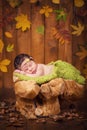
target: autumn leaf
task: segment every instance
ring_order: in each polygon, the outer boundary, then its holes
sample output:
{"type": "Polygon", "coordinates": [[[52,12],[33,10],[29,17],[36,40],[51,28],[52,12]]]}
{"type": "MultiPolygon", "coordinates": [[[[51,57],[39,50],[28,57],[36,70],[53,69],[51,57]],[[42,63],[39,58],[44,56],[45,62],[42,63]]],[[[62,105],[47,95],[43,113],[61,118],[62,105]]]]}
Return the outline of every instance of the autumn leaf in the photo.
{"type": "Polygon", "coordinates": [[[36,0],[31,0],[28,2],[32,3],[36,3],[38,1],[36,0]]]}
{"type": "Polygon", "coordinates": [[[74,31],[73,30],[72,34],[77,36],[81,35],[81,34],[84,29],[84,25],[81,25],[79,21],[77,26],[73,25],[71,25],[71,26],[74,31]]]}
{"type": "Polygon", "coordinates": [[[24,14],[26,15],[22,14],[18,16],[14,19],[17,21],[16,25],[16,29],[22,28],[22,31],[25,31],[28,27],[30,29],[31,22],[29,21],[26,14],[24,14]]]}
{"type": "Polygon", "coordinates": [[[44,14],[47,18],[49,15],[49,13],[53,12],[53,9],[51,7],[47,6],[42,6],[44,7],[40,10],[40,14],[44,14]]]}
{"type": "Polygon", "coordinates": [[[84,4],[84,0],[74,0],[74,3],[76,7],[82,7],[84,4]]]}
{"type": "Polygon", "coordinates": [[[82,46],[80,46],[80,50],[82,51],[76,53],[77,56],[79,56],[80,60],[85,59],[83,58],[87,57],[87,50],[82,46]]]}
{"type": "Polygon", "coordinates": [[[0,52],[1,54],[4,47],[4,44],[2,40],[0,38],[0,52]]]}
{"type": "Polygon", "coordinates": [[[12,34],[9,32],[5,32],[5,36],[8,38],[12,38],[12,34]]]}
{"type": "Polygon", "coordinates": [[[67,30],[60,29],[52,28],[52,31],[51,32],[55,39],[59,40],[59,44],[61,44],[70,43],[71,39],[71,37],[69,31],[67,30]]]}
{"type": "Polygon", "coordinates": [[[84,65],[83,73],[86,79],[87,79],[87,64],[84,65]]]}
{"type": "Polygon", "coordinates": [[[14,48],[14,44],[8,44],[7,49],[6,47],[7,52],[12,52],[14,48]]]}
{"type": "Polygon", "coordinates": [[[8,1],[10,6],[13,8],[18,7],[22,2],[22,0],[6,0],[8,1]]]}
{"type": "Polygon", "coordinates": [[[51,1],[55,4],[60,4],[60,0],[53,0],[51,1]]]}
{"type": "Polygon", "coordinates": [[[5,59],[1,61],[0,62],[0,70],[3,72],[7,72],[8,71],[7,68],[8,64],[9,65],[11,61],[9,59],[5,59]]]}
{"type": "Polygon", "coordinates": [[[44,34],[44,26],[38,26],[37,28],[37,32],[41,34],[44,34]]]}
{"type": "Polygon", "coordinates": [[[55,10],[53,11],[57,13],[57,17],[56,18],[57,20],[61,20],[61,19],[65,21],[66,20],[66,16],[67,16],[64,10],[63,9],[59,10],[55,10]]]}

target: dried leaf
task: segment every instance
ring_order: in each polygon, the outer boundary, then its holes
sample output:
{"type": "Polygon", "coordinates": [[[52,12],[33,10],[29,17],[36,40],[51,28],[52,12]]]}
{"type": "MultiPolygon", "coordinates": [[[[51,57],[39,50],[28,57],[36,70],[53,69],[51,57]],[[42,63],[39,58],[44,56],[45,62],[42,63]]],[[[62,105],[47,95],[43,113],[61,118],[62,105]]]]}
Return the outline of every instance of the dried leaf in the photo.
{"type": "Polygon", "coordinates": [[[0,66],[1,64],[7,66],[5,65],[9,65],[11,61],[9,59],[5,59],[1,61],[0,62],[0,66]]]}
{"type": "Polygon", "coordinates": [[[75,6],[78,7],[82,7],[84,4],[84,0],[74,0],[75,6]]]}
{"type": "Polygon", "coordinates": [[[40,10],[40,14],[44,14],[47,18],[49,15],[49,13],[53,12],[53,9],[51,7],[47,6],[42,6],[44,7],[40,10]]]}
{"type": "Polygon", "coordinates": [[[80,60],[85,59],[83,58],[87,57],[87,50],[82,46],[80,46],[81,51],[76,53],[77,56],[79,56],[80,60]]]}
{"type": "Polygon", "coordinates": [[[4,47],[4,44],[2,40],[0,38],[0,52],[1,54],[4,47]]]}
{"type": "Polygon", "coordinates": [[[14,44],[9,44],[6,49],[8,53],[9,52],[12,52],[14,48],[14,44]]]}
{"type": "Polygon", "coordinates": [[[7,69],[7,67],[5,66],[0,65],[0,70],[3,72],[8,72],[7,69]]]}
{"type": "Polygon", "coordinates": [[[16,25],[16,29],[22,28],[22,31],[25,31],[28,27],[30,29],[31,22],[29,21],[26,14],[24,14],[26,15],[22,14],[18,16],[14,19],[17,21],[16,25]]]}
{"type": "Polygon", "coordinates": [[[72,27],[74,31],[73,30],[72,34],[77,36],[81,35],[81,34],[84,29],[84,25],[81,25],[79,21],[77,26],[75,25],[71,25],[71,27],[72,27]]]}
{"type": "Polygon", "coordinates": [[[32,3],[36,3],[38,1],[36,0],[31,0],[28,2],[32,3]]]}
{"type": "Polygon", "coordinates": [[[44,34],[44,26],[38,26],[37,28],[37,32],[41,34],[44,34]]]}
{"type": "Polygon", "coordinates": [[[71,38],[70,34],[68,30],[59,29],[57,30],[56,28],[52,28],[52,34],[55,38],[55,39],[59,40],[60,45],[61,44],[70,43],[71,39],[71,38]]]}
{"type": "Polygon", "coordinates": [[[5,32],[5,36],[8,38],[12,38],[12,34],[9,32],[5,32]]]}
{"type": "Polygon", "coordinates": [[[7,59],[3,59],[5,60],[0,61],[0,70],[3,72],[7,72],[7,67],[10,63],[11,61],[7,59]]]}
{"type": "Polygon", "coordinates": [[[6,0],[8,1],[10,6],[13,8],[18,7],[22,2],[22,0],[6,0]]]}
{"type": "Polygon", "coordinates": [[[55,4],[60,4],[60,0],[53,0],[51,1],[55,4]]]}
{"type": "Polygon", "coordinates": [[[87,64],[84,65],[83,73],[86,79],[87,79],[87,64]]]}
{"type": "Polygon", "coordinates": [[[66,19],[67,14],[65,12],[62,8],[61,10],[54,10],[57,14],[56,18],[57,20],[61,20],[61,19],[65,21],[66,19]]]}

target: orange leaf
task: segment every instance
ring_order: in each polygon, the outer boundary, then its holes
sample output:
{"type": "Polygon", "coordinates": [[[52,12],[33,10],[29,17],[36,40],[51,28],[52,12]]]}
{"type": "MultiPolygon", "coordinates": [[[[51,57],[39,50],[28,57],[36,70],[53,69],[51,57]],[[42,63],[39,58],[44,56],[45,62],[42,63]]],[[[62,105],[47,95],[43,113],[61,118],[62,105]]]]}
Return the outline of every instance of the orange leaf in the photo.
{"type": "Polygon", "coordinates": [[[4,45],[3,41],[0,39],[0,52],[1,54],[4,46],[4,45]]]}
{"type": "Polygon", "coordinates": [[[80,46],[81,51],[76,53],[77,57],[78,55],[80,59],[81,60],[86,57],[87,57],[87,50],[82,46],[80,46]]]}
{"type": "Polygon", "coordinates": [[[59,29],[57,30],[56,28],[52,28],[52,34],[55,38],[55,39],[59,40],[60,45],[61,44],[68,43],[71,41],[70,32],[69,34],[68,30],[59,29]]]}

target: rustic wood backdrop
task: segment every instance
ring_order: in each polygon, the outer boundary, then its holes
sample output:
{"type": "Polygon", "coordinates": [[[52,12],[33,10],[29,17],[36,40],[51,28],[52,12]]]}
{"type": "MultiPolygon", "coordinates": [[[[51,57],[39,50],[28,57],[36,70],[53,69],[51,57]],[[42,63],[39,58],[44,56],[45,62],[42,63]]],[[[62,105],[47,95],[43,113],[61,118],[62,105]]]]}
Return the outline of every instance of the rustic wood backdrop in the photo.
{"type": "Polygon", "coordinates": [[[66,8],[68,10],[67,13],[67,19],[65,22],[65,28],[70,31],[71,31],[70,24],[74,24],[76,19],[79,19],[84,22],[84,26],[85,25],[87,24],[87,14],[86,17],[79,17],[75,16],[74,11],[75,7],[73,5],[73,0],[61,0],[60,3],[61,4],[55,4],[50,0],[38,0],[40,1],[36,4],[33,4],[29,3],[29,0],[22,0],[23,2],[19,7],[13,8],[10,6],[9,5],[6,0],[0,0],[0,37],[4,42],[4,49],[2,54],[0,54],[0,58],[2,59],[7,58],[11,60],[11,64],[8,67],[8,72],[6,73],[4,73],[0,71],[0,87],[1,89],[6,88],[13,88],[13,82],[12,78],[14,67],[13,65],[15,56],[19,54],[20,53],[26,53],[32,55],[36,61],[37,62],[41,63],[45,63],[45,64],[55,60],[60,59],[68,62],[73,64],[74,65],[79,69],[82,70],[83,66],[86,61],[86,59],[84,59],[80,60],[78,56],[75,55],[75,54],[78,50],[78,45],[82,45],[85,43],[87,43],[87,34],[85,30],[80,36],[77,36],[71,35],[71,42],[68,44],[59,44],[59,41],[52,37],[50,32],[52,27],[57,27],[55,26],[61,23],[56,20],[56,13],[54,12],[50,13],[49,17],[48,18],[43,15],[42,16],[39,12],[42,6],[47,5],[51,6],[54,9],[66,8]],[[32,24],[31,23],[31,28],[24,32],[20,29],[16,29],[15,24],[15,22],[8,22],[12,19],[11,18],[15,18],[16,16],[21,14],[22,13],[27,14],[32,24]],[[6,50],[6,46],[10,43],[14,43],[14,51],[10,53],[9,54],[6,50]],[[41,25],[44,25],[44,35],[37,33],[36,28],[41,25]],[[6,38],[4,34],[7,30],[8,31],[13,35],[13,38],[11,39],[6,38]],[[1,22],[3,23],[1,26],[1,22]]]}

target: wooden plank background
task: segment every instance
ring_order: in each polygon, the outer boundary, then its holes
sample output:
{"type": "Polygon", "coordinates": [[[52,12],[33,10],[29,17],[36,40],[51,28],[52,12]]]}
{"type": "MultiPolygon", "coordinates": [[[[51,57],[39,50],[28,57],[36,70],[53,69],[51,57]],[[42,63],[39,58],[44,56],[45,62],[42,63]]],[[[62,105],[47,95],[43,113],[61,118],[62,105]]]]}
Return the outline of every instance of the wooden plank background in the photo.
{"type": "MultiPolygon", "coordinates": [[[[0,0],[0,16],[3,20],[3,15],[5,16],[7,12],[5,10],[9,8],[13,13],[14,17],[23,13],[28,15],[28,17],[32,24],[30,29],[25,32],[22,32],[20,28],[18,31],[15,27],[15,23],[13,24],[5,24],[4,27],[0,28],[0,38],[3,39],[5,46],[5,48],[3,54],[0,54],[1,57],[8,58],[11,60],[11,64],[8,67],[8,72],[6,73],[2,73],[0,70],[0,88],[12,88],[13,86],[13,82],[12,78],[14,67],[13,65],[15,56],[19,54],[20,53],[26,53],[32,55],[36,61],[37,62],[41,63],[45,63],[45,64],[55,60],[60,59],[68,62],[73,64],[74,65],[79,69],[82,70],[83,66],[86,61],[83,59],[84,60],[79,60],[79,59],[75,54],[78,50],[78,43],[80,43],[83,45],[86,41],[87,43],[87,34],[86,32],[82,33],[83,34],[78,37],[70,35],[72,40],[70,44],[65,44],[61,45],[57,43],[59,42],[53,38],[52,37],[50,34],[51,28],[56,26],[56,25],[61,23],[57,21],[56,20],[56,13],[52,12],[52,14],[51,12],[48,18],[47,18],[43,15],[40,14],[39,11],[43,5],[48,5],[52,7],[54,9],[59,9],[62,7],[66,7],[68,11],[68,15],[67,19],[65,23],[65,28],[68,30],[70,30],[70,26],[68,26],[72,23],[74,23],[73,20],[74,13],[73,12],[73,1],[67,0],[65,2],[63,1],[60,2],[60,5],[56,4],[53,4],[51,0],[41,0],[41,3],[37,4],[39,5],[29,3],[29,0],[23,0],[23,4],[22,4],[17,8],[14,9],[9,6],[6,1],[7,0],[0,0]],[[9,53],[5,51],[6,47],[9,42],[15,44],[14,51],[11,53],[9,53]],[[44,33],[43,35],[38,33],[37,32],[36,30],[38,26],[42,26],[43,24],[44,28],[44,33]],[[12,33],[13,37],[12,39],[9,39],[4,36],[5,31],[8,31],[12,33]]],[[[85,19],[84,17],[85,25],[87,22],[86,17],[85,19]]]]}

